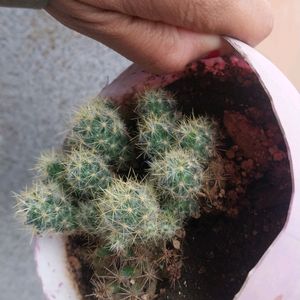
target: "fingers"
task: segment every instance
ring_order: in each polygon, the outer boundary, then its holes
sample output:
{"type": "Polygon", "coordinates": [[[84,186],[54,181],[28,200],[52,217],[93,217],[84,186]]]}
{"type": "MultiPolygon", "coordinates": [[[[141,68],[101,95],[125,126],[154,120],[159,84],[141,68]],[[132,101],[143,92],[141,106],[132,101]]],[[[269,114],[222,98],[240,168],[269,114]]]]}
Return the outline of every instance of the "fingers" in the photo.
{"type": "Polygon", "coordinates": [[[146,69],[156,73],[169,73],[182,70],[187,64],[195,59],[221,47],[222,41],[220,37],[206,34],[200,34],[159,22],[154,22],[110,11],[106,11],[75,1],[67,7],[64,0],[55,7],[53,3],[47,8],[48,12],[62,23],[75,30],[101,42],[112,48],[129,59],[145,67],[146,69]]]}
{"type": "Polygon", "coordinates": [[[272,20],[268,8],[268,2],[264,0],[241,1],[233,0],[121,0],[51,0],[47,8],[48,12],[67,26],[75,30],[101,42],[112,48],[129,59],[156,73],[167,72],[173,72],[181,70],[191,61],[223,46],[220,35],[229,35],[240,39],[252,44],[256,44],[270,31],[272,20]]]}
{"type": "Polygon", "coordinates": [[[268,0],[171,0],[98,0],[79,0],[82,2],[90,4],[106,10],[109,10],[153,21],[158,21],[172,25],[199,32],[221,35],[226,35],[240,39],[252,45],[255,45],[265,38],[270,32],[273,24],[272,11],[268,0]]]}

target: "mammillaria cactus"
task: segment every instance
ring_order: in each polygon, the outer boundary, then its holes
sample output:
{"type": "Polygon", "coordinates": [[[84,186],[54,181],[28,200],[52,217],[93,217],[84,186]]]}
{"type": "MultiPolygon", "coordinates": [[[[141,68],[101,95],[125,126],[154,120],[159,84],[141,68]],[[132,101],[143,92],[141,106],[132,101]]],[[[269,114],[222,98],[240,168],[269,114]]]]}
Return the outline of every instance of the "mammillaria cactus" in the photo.
{"type": "Polygon", "coordinates": [[[162,211],[159,217],[159,235],[162,241],[167,241],[171,240],[174,236],[177,230],[181,229],[183,225],[183,217],[182,219],[179,215],[179,218],[175,211],[172,211],[168,206],[168,209],[162,210],[162,211]]]}
{"type": "Polygon", "coordinates": [[[112,249],[119,251],[122,251],[135,243],[142,244],[157,239],[159,235],[158,228],[158,222],[160,210],[154,189],[149,185],[140,183],[135,180],[130,179],[126,181],[116,179],[110,187],[105,190],[103,199],[98,202],[98,208],[101,214],[101,218],[103,219],[103,230],[108,232],[108,242],[112,249]]]}
{"type": "Polygon", "coordinates": [[[62,153],[53,151],[49,151],[41,155],[35,168],[37,172],[41,179],[47,182],[52,181],[54,181],[60,184],[63,184],[65,176],[64,159],[64,157],[62,153]]]}
{"type": "Polygon", "coordinates": [[[176,149],[166,153],[164,157],[158,159],[151,163],[150,171],[151,177],[156,187],[163,193],[176,200],[193,199],[197,198],[197,194],[201,188],[203,177],[203,168],[199,161],[194,157],[193,153],[182,149],[176,149]]]}
{"type": "Polygon", "coordinates": [[[190,217],[197,218],[200,216],[201,212],[201,207],[199,202],[195,199],[185,199],[177,200],[177,201],[171,198],[168,198],[163,200],[162,206],[165,211],[170,212],[172,216],[179,220],[181,220],[181,224],[183,224],[186,219],[190,217]]]}
{"type": "Polygon", "coordinates": [[[83,232],[90,235],[94,235],[99,237],[99,228],[101,225],[101,219],[99,219],[99,214],[98,216],[96,205],[97,205],[97,201],[93,199],[88,201],[78,203],[78,207],[76,219],[78,225],[78,229],[83,232]]]}
{"type": "Polygon", "coordinates": [[[203,162],[207,164],[209,158],[211,158],[216,154],[217,138],[217,127],[215,122],[205,117],[200,117],[196,118],[194,117],[191,119],[186,119],[182,120],[176,131],[176,136],[178,144],[184,149],[194,151],[195,155],[203,162]]]}
{"type": "Polygon", "coordinates": [[[39,233],[50,231],[59,232],[73,232],[77,227],[76,217],[77,211],[76,209],[68,199],[59,185],[55,183],[49,183],[46,185],[41,182],[36,182],[30,190],[24,192],[20,195],[17,195],[19,213],[25,216],[25,224],[31,225],[36,232],[39,233]]]}
{"type": "Polygon", "coordinates": [[[124,123],[117,111],[107,104],[108,102],[100,98],[90,104],[88,104],[81,108],[75,117],[71,136],[75,145],[84,146],[98,152],[106,163],[118,166],[123,163],[124,159],[126,159],[129,145],[129,137],[124,123]]]}
{"type": "Polygon", "coordinates": [[[183,227],[187,218],[198,216],[201,209],[201,202],[198,198],[212,185],[205,175],[212,159],[216,155],[217,135],[216,123],[208,118],[196,117],[180,121],[174,98],[167,92],[160,90],[148,90],[143,94],[138,96],[139,100],[136,110],[138,117],[137,125],[138,133],[133,146],[130,142],[129,133],[116,107],[107,99],[98,98],[85,106],[76,114],[71,132],[65,144],[64,151],[51,152],[42,156],[37,166],[39,177],[37,183],[29,190],[19,194],[19,211],[25,218],[25,224],[32,226],[37,233],[54,232],[69,234],[86,235],[97,241],[97,246],[87,251],[91,257],[90,263],[98,280],[95,281],[95,295],[100,299],[133,299],[140,299],[150,288],[154,294],[158,268],[157,261],[167,245],[183,227]],[[123,167],[132,168],[130,162],[136,158],[134,146],[140,148],[149,167],[145,170],[130,172],[125,176],[123,167]]]}
{"type": "Polygon", "coordinates": [[[176,108],[176,101],[171,95],[171,94],[161,89],[156,90],[147,90],[138,97],[138,102],[136,110],[139,116],[138,126],[139,134],[137,138],[139,147],[148,157],[152,158],[169,150],[173,147],[174,139],[174,133],[177,115],[176,108]]]}
{"type": "Polygon", "coordinates": [[[176,115],[176,101],[171,94],[166,91],[162,89],[153,89],[151,90],[147,90],[143,93],[139,95],[138,100],[136,111],[140,118],[158,117],[162,117],[174,119],[176,115]]]}
{"type": "Polygon", "coordinates": [[[91,196],[100,194],[111,184],[113,177],[112,173],[107,165],[99,155],[90,150],[86,149],[80,149],[78,150],[74,150],[68,157],[66,161],[66,165],[65,169],[66,175],[67,180],[73,191],[79,194],[91,196]]]}
{"type": "Polygon", "coordinates": [[[175,126],[167,118],[163,117],[157,117],[153,115],[153,116],[140,121],[138,125],[139,129],[138,144],[140,148],[146,155],[152,158],[158,156],[171,149],[173,145],[174,141],[174,132],[175,126]]]}

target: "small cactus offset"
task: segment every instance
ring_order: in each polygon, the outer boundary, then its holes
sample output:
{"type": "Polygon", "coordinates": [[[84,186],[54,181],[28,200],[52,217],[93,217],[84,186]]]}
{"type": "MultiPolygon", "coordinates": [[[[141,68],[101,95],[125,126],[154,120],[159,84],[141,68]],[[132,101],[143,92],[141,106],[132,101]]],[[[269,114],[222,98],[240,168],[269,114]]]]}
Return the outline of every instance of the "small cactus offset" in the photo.
{"type": "Polygon", "coordinates": [[[96,296],[94,297],[98,300],[108,299],[106,300],[114,299],[114,297],[120,290],[119,286],[118,285],[115,281],[111,280],[106,280],[100,277],[98,278],[90,280],[94,287],[94,293],[91,295],[96,296]]]}
{"type": "Polygon", "coordinates": [[[103,161],[102,157],[90,150],[81,148],[81,149],[73,151],[68,157],[65,168],[66,178],[70,186],[75,193],[83,195],[91,196],[95,196],[100,194],[112,183],[113,175],[106,163],[103,161]]]}
{"type": "Polygon", "coordinates": [[[107,164],[112,164],[118,167],[122,164],[124,164],[124,159],[127,159],[129,148],[129,137],[124,123],[119,115],[117,110],[108,105],[109,102],[100,98],[90,104],[85,105],[77,114],[75,117],[74,124],[71,135],[74,140],[73,143],[78,146],[84,146],[93,150],[98,153],[107,164]]]}
{"type": "MultiPolygon", "coordinates": [[[[218,139],[217,126],[214,121],[206,117],[180,118],[181,113],[176,111],[176,101],[172,95],[161,89],[147,91],[138,95],[137,114],[137,132],[129,132],[119,113],[118,108],[108,99],[99,97],[82,108],[76,115],[73,122],[73,127],[66,140],[63,151],[50,153],[42,155],[37,166],[38,179],[32,188],[18,195],[18,213],[24,217],[24,223],[31,226],[37,234],[55,232],[83,236],[97,242],[92,246],[86,246],[86,258],[94,271],[93,282],[95,286],[94,296],[98,299],[150,299],[147,295],[154,295],[158,273],[168,265],[160,261],[174,240],[178,242],[176,233],[182,232],[187,219],[191,217],[197,217],[210,210],[203,205],[203,197],[207,197],[207,202],[215,201],[211,195],[222,190],[224,186],[222,163],[217,154],[218,139]],[[137,168],[137,156],[143,154],[144,162],[148,164],[147,170],[137,168]],[[136,134],[136,138],[130,138],[130,134],[136,134]]],[[[170,250],[178,262],[177,249],[170,250]]]]}
{"type": "Polygon", "coordinates": [[[171,94],[162,89],[147,90],[143,93],[139,95],[138,100],[136,111],[140,118],[157,117],[159,118],[162,117],[173,119],[176,119],[176,101],[171,94]]]}
{"type": "Polygon", "coordinates": [[[65,159],[63,154],[59,152],[51,151],[50,151],[41,155],[35,168],[40,178],[45,181],[48,182],[54,181],[55,182],[62,185],[64,184],[65,175],[64,160],[65,159]]]}
{"type": "Polygon", "coordinates": [[[17,205],[18,209],[18,214],[22,215],[25,219],[25,225],[31,225],[36,232],[39,233],[51,231],[52,232],[72,232],[78,228],[76,220],[76,216],[77,212],[76,209],[66,196],[60,186],[55,183],[49,183],[46,185],[41,182],[37,182],[30,190],[26,191],[19,195],[17,195],[18,203],[17,205]]]}
{"type": "Polygon", "coordinates": [[[206,164],[208,163],[209,159],[216,155],[216,148],[218,141],[217,128],[216,123],[208,118],[204,117],[200,117],[196,118],[194,117],[190,119],[186,119],[182,120],[176,131],[176,136],[179,146],[186,150],[192,150],[199,159],[206,164]]]}
{"type": "Polygon", "coordinates": [[[143,151],[144,154],[151,158],[162,155],[164,153],[172,149],[174,142],[174,131],[175,127],[166,117],[160,117],[152,116],[143,120],[138,123],[139,130],[138,143],[139,148],[143,151]]]}
{"type": "Polygon", "coordinates": [[[141,246],[131,248],[124,256],[118,256],[118,258],[113,258],[113,254],[106,248],[100,247],[94,250],[94,255],[96,254],[99,263],[96,263],[96,267],[102,266],[100,270],[102,276],[97,276],[92,282],[95,287],[95,295],[97,299],[106,299],[109,295],[110,299],[151,299],[148,295],[154,295],[155,293],[158,276],[157,277],[159,267],[153,254],[154,249],[141,246]]]}
{"type": "Polygon", "coordinates": [[[202,186],[203,174],[203,168],[199,161],[195,157],[192,152],[186,151],[182,149],[176,149],[166,153],[164,157],[158,159],[151,163],[150,168],[151,179],[157,188],[159,190],[164,194],[176,200],[195,199],[202,186]]]}

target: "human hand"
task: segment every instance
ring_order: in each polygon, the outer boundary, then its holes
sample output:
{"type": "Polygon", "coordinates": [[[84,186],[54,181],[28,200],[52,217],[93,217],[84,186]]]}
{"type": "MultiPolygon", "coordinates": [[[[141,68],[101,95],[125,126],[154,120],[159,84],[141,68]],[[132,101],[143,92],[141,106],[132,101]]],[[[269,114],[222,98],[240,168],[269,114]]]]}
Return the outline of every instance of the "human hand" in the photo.
{"type": "Polygon", "coordinates": [[[221,49],[224,45],[221,36],[225,35],[237,38],[251,45],[256,45],[270,33],[273,22],[269,0],[132,0],[50,0],[46,10],[63,24],[108,46],[133,61],[143,66],[148,70],[158,73],[164,72],[168,73],[182,70],[188,63],[215,50],[221,49]]]}

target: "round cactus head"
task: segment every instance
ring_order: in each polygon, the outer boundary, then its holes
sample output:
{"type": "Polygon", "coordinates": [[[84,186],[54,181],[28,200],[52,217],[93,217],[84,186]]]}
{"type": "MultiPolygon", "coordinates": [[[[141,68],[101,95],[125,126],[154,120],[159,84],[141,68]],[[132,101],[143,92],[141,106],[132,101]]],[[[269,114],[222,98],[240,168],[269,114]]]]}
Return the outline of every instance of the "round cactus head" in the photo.
{"type": "Polygon", "coordinates": [[[65,173],[64,166],[64,157],[62,153],[53,151],[49,151],[41,155],[39,159],[35,168],[36,169],[38,174],[43,180],[50,181],[54,181],[60,184],[63,184],[64,180],[65,173]]]}
{"type": "Polygon", "coordinates": [[[127,155],[129,142],[129,138],[124,123],[118,114],[117,110],[113,109],[106,105],[98,99],[98,101],[85,105],[77,114],[75,118],[75,123],[72,134],[70,136],[75,140],[75,144],[83,145],[94,150],[100,154],[106,163],[119,166],[120,158],[123,158],[127,155]]]}
{"type": "Polygon", "coordinates": [[[171,94],[166,91],[162,89],[150,89],[152,90],[147,90],[143,93],[139,95],[138,100],[136,111],[140,117],[150,117],[148,116],[163,117],[161,116],[174,118],[176,113],[176,102],[171,94]]]}
{"type": "Polygon", "coordinates": [[[66,172],[67,180],[70,186],[75,193],[89,196],[98,195],[102,193],[104,189],[108,187],[112,181],[113,175],[109,169],[107,165],[100,156],[92,151],[87,149],[81,148],[81,149],[73,151],[68,157],[66,161],[66,172]]]}
{"type": "Polygon", "coordinates": [[[175,149],[165,154],[165,156],[152,162],[150,166],[151,177],[156,187],[166,195],[166,197],[170,197],[176,200],[187,200],[196,198],[202,186],[203,174],[203,167],[195,157],[193,152],[186,151],[182,149],[175,149]]]}
{"type": "Polygon", "coordinates": [[[139,130],[139,134],[138,138],[139,146],[143,151],[146,155],[152,158],[161,155],[167,151],[171,150],[171,149],[174,144],[174,126],[167,118],[163,117],[158,118],[158,117],[153,116],[139,122],[138,124],[139,130]]]}
{"type": "Polygon", "coordinates": [[[149,185],[140,183],[135,180],[130,179],[126,182],[119,179],[114,179],[113,183],[105,190],[103,199],[99,200],[98,208],[101,214],[101,217],[103,221],[103,228],[108,234],[108,242],[112,250],[121,251],[129,247],[135,243],[146,243],[153,238],[155,239],[157,232],[157,224],[159,212],[159,206],[154,191],[149,185]]]}
{"type": "Polygon", "coordinates": [[[38,181],[30,190],[24,192],[20,195],[17,196],[18,200],[18,205],[19,211],[17,212],[25,217],[25,224],[33,227],[36,232],[40,233],[49,231],[56,232],[71,232],[77,228],[76,215],[77,212],[75,207],[70,203],[57,183],[49,183],[46,185],[38,181]]]}
{"type": "Polygon", "coordinates": [[[176,136],[179,144],[182,148],[186,150],[190,150],[194,151],[196,156],[204,163],[207,163],[209,158],[213,157],[216,153],[217,135],[217,129],[216,122],[210,119],[203,117],[197,117],[199,118],[186,119],[179,125],[176,131],[176,136]]]}

